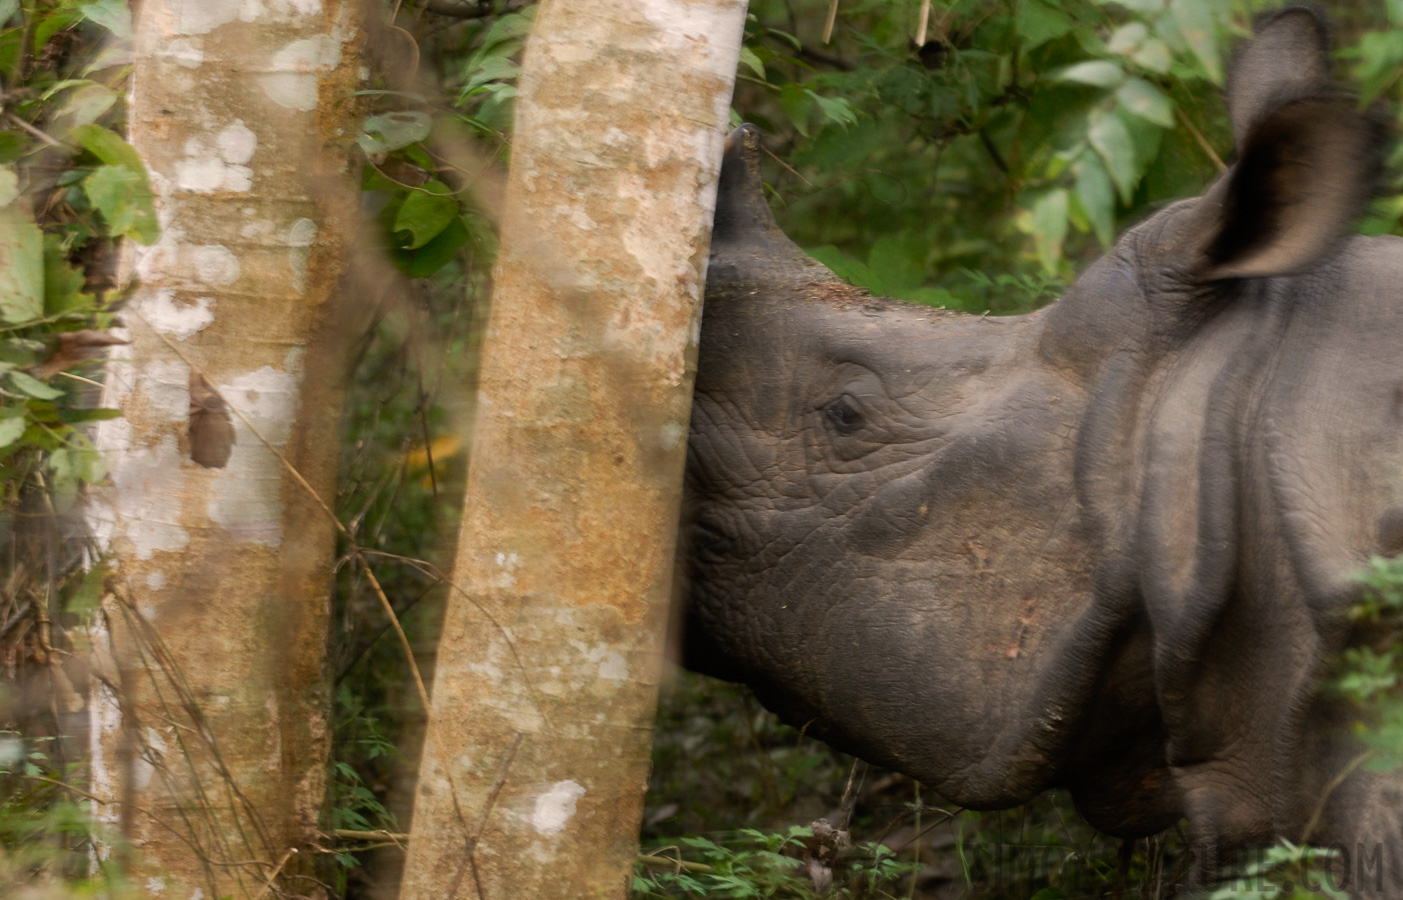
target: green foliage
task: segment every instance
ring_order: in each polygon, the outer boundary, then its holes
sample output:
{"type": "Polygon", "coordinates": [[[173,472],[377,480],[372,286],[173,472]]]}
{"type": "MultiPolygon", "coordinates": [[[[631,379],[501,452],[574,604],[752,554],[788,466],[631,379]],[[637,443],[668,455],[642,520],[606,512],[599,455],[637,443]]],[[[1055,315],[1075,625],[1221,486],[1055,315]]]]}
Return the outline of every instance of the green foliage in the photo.
{"type": "Polygon", "coordinates": [[[1333,850],[1297,845],[1283,839],[1279,844],[1262,850],[1255,859],[1225,876],[1220,886],[1207,895],[1206,900],[1257,900],[1264,896],[1279,900],[1349,900],[1348,894],[1339,888],[1336,881],[1323,866],[1339,854],[1333,850]]]}
{"type": "Polygon", "coordinates": [[[804,853],[815,837],[812,828],[792,826],[782,833],[743,829],[719,843],[705,837],[682,837],[677,845],[641,857],[632,884],[633,898],[734,898],[740,900],[755,898],[795,898],[801,900],[824,897],[846,900],[853,898],[895,898],[897,885],[914,871],[912,865],[897,861],[891,850],[879,844],[865,844],[847,851],[838,866],[844,882],[831,888],[826,884],[819,886],[805,870],[804,853]]]}
{"type": "Polygon", "coordinates": [[[107,269],[113,241],[125,236],[149,245],[159,234],[145,169],[133,148],[121,136],[120,85],[126,70],[109,59],[72,52],[86,43],[94,48],[106,31],[120,37],[130,35],[130,19],[124,1],[107,0],[85,4],[11,6],[0,20],[0,69],[12,88],[9,114],[0,130],[0,492],[0,501],[9,507],[23,491],[46,492],[52,508],[61,511],[70,506],[84,485],[105,478],[105,468],[85,432],[87,424],[116,414],[94,406],[93,382],[78,374],[106,341],[100,332],[111,324],[112,291],[107,269]]]}
{"type": "Polygon", "coordinates": [[[0,893],[42,900],[62,900],[105,897],[114,900],[134,896],[120,868],[91,854],[95,826],[81,791],[68,786],[79,766],[59,762],[63,754],[58,737],[47,735],[25,735],[17,731],[0,728],[0,893]]]}
{"type": "Polygon", "coordinates": [[[116,858],[100,861],[93,844],[97,832],[62,710],[78,698],[63,661],[73,657],[80,620],[94,609],[102,588],[103,566],[77,572],[60,556],[59,515],[72,508],[85,486],[105,478],[105,466],[86,433],[91,424],[119,413],[97,407],[96,356],[115,339],[105,332],[112,325],[114,241],[124,236],[149,244],[159,237],[145,167],[121,135],[126,67],[119,41],[132,31],[126,1],[37,3],[0,0],[0,78],[5,86],[5,109],[0,118],[0,551],[10,563],[0,617],[6,624],[5,660],[14,685],[46,685],[53,695],[52,714],[37,714],[34,701],[0,690],[0,895],[39,898],[132,896],[116,858]]]}
{"type": "Polygon", "coordinates": [[[517,62],[536,10],[530,5],[519,11],[472,21],[452,31],[450,46],[440,49],[445,93],[456,98],[451,109],[442,109],[418,92],[414,83],[387,84],[385,89],[363,92],[376,107],[364,122],[360,144],[368,158],[363,185],[377,206],[386,246],[396,267],[413,278],[434,276],[467,246],[488,266],[495,251],[495,233],[489,212],[476,194],[474,179],[486,161],[466,158],[463,149],[475,137],[491,145],[498,160],[505,157],[520,69],[517,62]]]}
{"type": "MultiPolygon", "coordinates": [[[[760,0],[752,4],[736,98],[737,118],[754,121],[766,132],[771,151],[786,164],[769,173],[780,198],[776,213],[787,233],[845,278],[870,290],[909,300],[965,309],[1026,310],[1028,299],[969,293],[961,269],[1026,276],[1039,272],[1066,280],[1109,245],[1120,228],[1170,200],[1197,194],[1231,155],[1231,135],[1221,97],[1226,52],[1250,30],[1251,17],[1272,3],[1199,0],[1086,0],[1057,4],[1028,0],[993,5],[964,0],[934,4],[926,45],[915,47],[913,5],[875,0],[842,3],[832,43],[824,46],[818,33],[829,5],[819,0],[760,0]],[[899,248],[903,259],[870,260],[877,248],[899,248]]],[[[1397,98],[1401,31],[1374,16],[1340,14],[1338,38],[1368,101],[1386,94],[1397,98]]],[[[1369,233],[1399,232],[1402,183],[1393,185],[1363,229],[1369,233]]]]}

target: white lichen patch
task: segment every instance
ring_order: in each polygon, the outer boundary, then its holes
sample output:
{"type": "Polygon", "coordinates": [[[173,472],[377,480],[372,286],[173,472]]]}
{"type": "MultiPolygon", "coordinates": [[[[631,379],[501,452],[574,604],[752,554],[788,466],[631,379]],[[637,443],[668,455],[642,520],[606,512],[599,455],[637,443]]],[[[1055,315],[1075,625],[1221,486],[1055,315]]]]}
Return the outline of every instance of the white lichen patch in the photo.
{"type": "Polygon", "coordinates": [[[164,588],[166,584],[166,579],[164,573],[159,570],[153,570],[147,574],[146,579],[147,587],[154,591],[158,591],[164,588]]]}
{"type": "MultiPolygon", "coordinates": [[[[282,463],[238,417],[234,416],[236,446],[227,466],[218,472],[207,508],[209,518],[223,527],[233,539],[278,546],[282,538],[282,463]]],[[[297,377],[290,373],[265,366],[217,386],[229,405],[244,415],[273,446],[281,449],[288,440],[298,405],[297,377]]]]}
{"type": "Polygon", "coordinates": [[[176,163],[175,181],[178,189],[191,192],[210,193],[221,191],[243,193],[251,190],[253,171],[246,165],[251,159],[257,146],[257,137],[241,120],[236,121],[213,137],[202,135],[187,140],[183,148],[185,158],[176,163]]]}
{"type": "Polygon", "coordinates": [[[168,7],[174,15],[173,32],[179,35],[197,35],[206,34],[221,26],[237,20],[251,21],[263,10],[256,0],[251,3],[246,0],[167,0],[168,7]]]}
{"type": "Polygon", "coordinates": [[[669,452],[676,449],[686,437],[687,430],[685,425],[675,422],[666,422],[659,428],[659,444],[662,450],[669,452]]]}
{"type": "Polygon", "coordinates": [[[162,57],[182,67],[193,70],[199,68],[204,63],[204,52],[200,41],[187,38],[178,38],[169,42],[161,52],[162,57]]]}
{"type": "Polygon", "coordinates": [[[308,218],[299,218],[288,230],[284,241],[289,248],[289,264],[292,275],[292,284],[295,291],[300,294],[305,288],[307,268],[313,243],[318,233],[316,222],[308,218]]]}
{"type": "Polygon", "coordinates": [[[171,421],[184,422],[188,419],[189,399],[189,368],[181,361],[152,361],[147,364],[140,374],[139,389],[145,400],[149,410],[171,421]]]}
{"type": "Polygon", "coordinates": [[[318,88],[317,75],[334,69],[341,61],[340,45],[327,34],[291,42],[274,55],[269,71],[259,76],[260,83],[266,95],[276,103],[286,108],[308,111],[316,108],[318,88]]]}
{"type": "MultiPolygon", "coordinates": [[[[251,219],[240,227],[240,237],[251,240],[268,237],[276,231],[276,225],[271,221],[264,219],[251,219]]],[[[254,210],[244,210],[244,215],[250,217],[254,215],[254,210]]]]}
{"type": "Polygon", "coordinates": [[[153,876],[147,879],[145,886],[148,892],[158,896],[165,891],[165,882],[162,878],[153,876]]]}
{"type": "Polygon", "coordinates": [[[494,559],[497,572],[491,579],[492,585],[502,590],[512,590],[516,585],[516,577],[514,573],[518,569],[520,560],[518,554],[511,552],[497,552],[494,559]]]}
{"type": "MultiPolygon", "coordinates": [[[[112,517],[110,531],[114,540],[126,539],[139,559],[150,559],[156,551],[177,552],[189,544],[189,535],[180,522],[182,499],[186,474],[174,437],[167,435],[153,448],[109,450],[107,456],[113,488],[108,494],[113,504],[105,509],[112,517]]],[[[91,519],[103,514],[103,508],[94,508],[91,519]]]]}
{"type": "Polygon", "coordinates": [[[257,135],[240,120],[236,120],[232,124],[220,132],[215,138],[221,156],[227,163],[242,165],[250,161],[257,147],[257,135]]]}
{"type": "Polygon", "coordinates": [[[585,668],[593,668],[594,674],[603,679],[614,681],[627,681],[630,676],[627,661],[618,651],[607,645],[599,644],[591,646],[581,641],[571,640],[570,645],[579,651],[584,660],[585,668]]]}
{"type": "Polygon", "coordinates": [[[187,258],[194,277],[202,283],[219,286],[228,286],[237,280],[241,273],[240,263],[236,255],[225,246],[214,244],[188,248],[189,253],[182,253],[182,263],[187,258]]]}
{"type": "Polygon", "coordinates": [[[188,304],[176,304],[174,289],[159,289],[154,292],[144,294],[136,305],[153,329],[160,333],[171,335],[180,341],[202,330],[214,321],[214,300],[207,297],[196,298],[188,304]]]}
{"type": "Polygon", "coordinates": [[[556,835],[564,830],[575,813],[578,800],[586,794],[586,789],[573,780],[564,780],[555,783],[550,789],[536,799],[531,823],[539,835],[556,835]]]}
{"type": "Polygon", "coordinates": [[[300,379],[306,354],[306,345],[297,345],[290,348],[285,355],[283,365],[283,369],[297,378],[300,379]]]}

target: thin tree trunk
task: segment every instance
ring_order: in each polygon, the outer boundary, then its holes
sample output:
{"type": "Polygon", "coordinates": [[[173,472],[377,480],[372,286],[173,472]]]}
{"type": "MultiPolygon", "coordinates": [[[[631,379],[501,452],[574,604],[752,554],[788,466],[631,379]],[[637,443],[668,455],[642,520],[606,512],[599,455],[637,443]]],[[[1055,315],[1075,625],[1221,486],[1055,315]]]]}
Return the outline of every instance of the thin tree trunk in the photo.
{"type": "MultiPolygon", "coordinates": [[[[140,4],[128,120],[131,140],[147,163],[164,234],[154,247],[130,249],[123,269],[140,283],[121,319],[133,342],[109,367],[104,405],[122,407],[124,418],[104,423],[97,437],[111,469],[112,487],[95,501],[89,515],[113,568],[94,645],[100,685],[92,700],[92,791],[109,802],[94,805],[98,822],[120,828],[132,846],[133,881],[152,895],[182,899],[261,896],[269,883],[288,896],[325,896],[308,874],[322,805],[329,735],[325,642],[334,529],[323,509],[278,457],[282,454],[324,499],[333,495],[342,386],[333,369],[334,296],[358,210],[359,187],[347,154],[358,132],[347,96],[360,86],[359,6],[345,0],[257,3],[149,0],[140,4]]],[[[118,841],[101,846],[100,855],[122,850],[118,841]]]]}
{"type": "Polygon", "coordinates": [[[494,299],[485,344],[466,503],[451,595],[437,659],[432,705],[401,898],[408,900],[621,897],[627,892],[646,784],[686,441],[701,298],[717,175],[745,14],[744,0],[546,0],[529,41],[521,84],[494,299]]]}

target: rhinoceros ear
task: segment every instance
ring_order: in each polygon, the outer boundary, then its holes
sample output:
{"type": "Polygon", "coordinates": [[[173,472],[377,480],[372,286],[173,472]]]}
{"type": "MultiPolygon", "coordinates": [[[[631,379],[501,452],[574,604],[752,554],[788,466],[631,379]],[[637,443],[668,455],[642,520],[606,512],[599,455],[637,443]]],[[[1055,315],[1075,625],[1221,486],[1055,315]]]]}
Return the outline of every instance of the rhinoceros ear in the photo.
{"type": "Polygon", "coordinates": [[[1259,34],[1240,54],[1233,67],[1229,92],[1234,134],[1238,140],[1238,160],[1224,181],[1204,198],[1204,241],[1200,276],[1208,280],[1297,274],[1313,265],[1339,245],[1371,197],[1379,178],[1384,131],[1378,119],[1357,111],[1355,98],[1333,87],[1328,80],[1327,27],[1314,11],[1293,6],[1266,19],[1259,34]]]}
{"type": "Polygon", "coordinates": [[[832,281],[839,281],[827,268],[806,254],[783,233],[775,222],[764,195],[760,172],[761,133],[753,124],[743,124],[734,130],[726,140],[714,218],[708,278],[710,284],[730,282],[791,281],[795,284],[832,281]]]}
{"type": "Polygon", "coordinates": [[[1254,37],[1239,50],[1230,69],[1227,93],[1234,140],[1238,148],[1246,146],[1250,129],[1282,100],[1315,93],[1330,86],[1328,24],[1315,10],[1308,7],[1295,6],[1259,16],[1254,29],[1254,37]]]}

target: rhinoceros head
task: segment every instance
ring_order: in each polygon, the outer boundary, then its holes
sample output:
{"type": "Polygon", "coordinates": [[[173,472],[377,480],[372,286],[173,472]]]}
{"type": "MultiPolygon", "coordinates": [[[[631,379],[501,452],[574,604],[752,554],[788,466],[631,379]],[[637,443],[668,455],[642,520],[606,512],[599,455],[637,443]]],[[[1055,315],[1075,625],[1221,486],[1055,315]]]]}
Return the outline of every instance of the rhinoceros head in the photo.
{"type": "Polygon", "coordinates": [[[1199,839],[1230,844],[1299,833],[1321,802],[1324,835],[1368,827],[1401,851],[1399,812],[1361,800],[1376,786],[1362,775],[1325,794],[1351,747],[1325,724],[1333,713],[1316,695],[1321,666],[1349,639],[1345,613],[1356,594],[1351,576],[1374,554],[1403,550],[1403,242],[1347,237],[1376,180],[1380,127],[1327,80],[1326,26],[1311,9],[1290,8],[1265,18],[1233,64],[1228,94],[1238,162],[1201,197],[1170,206],[1127,233],[1053,305],[1025,317],[978,317],[872,297],[840,281],[780,233],[760,192],[757,130],[744,125],[729,138],[719,191],[687,467],[685,662],[694,669],[748,684],[785,719],[845,750],[916,777],[952,801],[975,809],[1012,806],[1051,786],[1067,786],[1093,825],[1120,835],[1148,834],[1188,815],[1199,839]]]}

